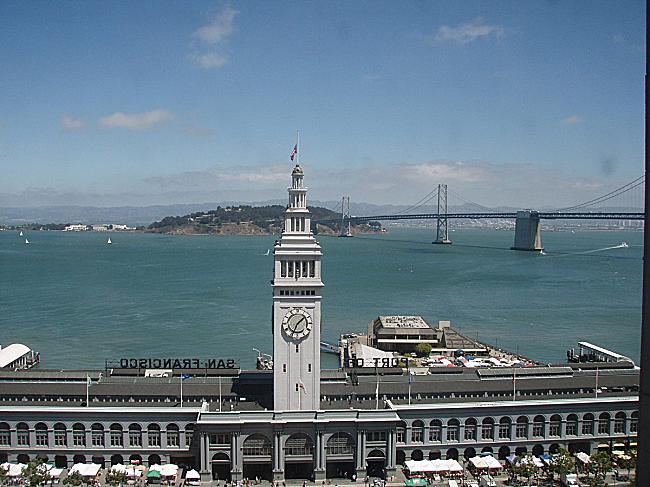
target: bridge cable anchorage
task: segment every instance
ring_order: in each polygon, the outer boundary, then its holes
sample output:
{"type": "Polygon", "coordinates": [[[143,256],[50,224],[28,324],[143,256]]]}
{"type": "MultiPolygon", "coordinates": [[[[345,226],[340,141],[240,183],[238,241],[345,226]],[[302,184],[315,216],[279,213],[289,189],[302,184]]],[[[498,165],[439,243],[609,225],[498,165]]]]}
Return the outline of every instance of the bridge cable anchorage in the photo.
{"type": "Polygon", "coordinates": [[[569,207],[561,208],[552,211],[556,212],[571,211],[607,201],[636,188],[637,187],[645,183],[645,176],[643,175],[605,194],[591,200],[586,201],[569,207]]]}
{"type": "Polygon", "coordinates": [[[448,221],[447,217],[448,209],[448,189],[447,184],[438,184],[438,188],[437,193],[438,197],[437,204],[437,210],[438,216],[436,226],[436,240],[432,243],[437,244],[452,244],[448,237],[448,221]]]}

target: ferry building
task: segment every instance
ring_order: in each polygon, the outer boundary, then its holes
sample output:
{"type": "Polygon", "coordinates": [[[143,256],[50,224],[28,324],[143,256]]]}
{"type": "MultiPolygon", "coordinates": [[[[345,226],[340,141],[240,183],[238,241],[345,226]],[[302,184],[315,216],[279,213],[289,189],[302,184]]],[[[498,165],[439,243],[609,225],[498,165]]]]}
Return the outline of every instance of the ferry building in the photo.
{"type": "Polygon", "coordinates": [[[0,371],[0,462],[25,462],[38,457],[62,467],[81,462],[107,466],[137,460],[150,465],[170,462],[198,469],[203,480],[256,478],[321,480],[346,477],[391,476],[408,459],[454,458],[461,461],[487,451],[502,459],[514,453],[550,454],[561,447],[573,451],[617,450],[636,446],[639,370],[631,362],[572,364],[516,370],[505,368],[492,369],[442,368],[422,376],[408,376],[400,370],[378,368],[368,375],[352,370],[320,370],[321,303],[324,287],[321,278],[322,249],[312,234],[303,169],[298,164],[293,168],[282,235],[275,245],[272,291],[273,370],[242,371],[228,363],[198,367],[189,359],[169,377],[145,376],[138,360],[125,360],[123,367],[98,371],[0,371]],[[183,382],[180,396],[181,375],[195,373],[183,382]]]}

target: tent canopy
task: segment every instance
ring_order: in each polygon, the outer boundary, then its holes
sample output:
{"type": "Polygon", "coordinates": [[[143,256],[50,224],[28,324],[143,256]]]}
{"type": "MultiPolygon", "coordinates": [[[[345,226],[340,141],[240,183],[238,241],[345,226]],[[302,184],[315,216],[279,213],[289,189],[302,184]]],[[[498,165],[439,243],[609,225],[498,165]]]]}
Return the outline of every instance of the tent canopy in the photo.
{"type": "Polygon", "coordinates": [[[426,479],[420,478],[408,478],[410,479],[406,479],[405,484],[406,487],[424,487],[428,486],[428,483],[426,479]]]}
{"type": "Polygon", "coordinates": [[[192,469],[193,470],[189,470],[186,475],[186,479],[191,480],[200,480],[200,475],[196,470],[192,469]]]}

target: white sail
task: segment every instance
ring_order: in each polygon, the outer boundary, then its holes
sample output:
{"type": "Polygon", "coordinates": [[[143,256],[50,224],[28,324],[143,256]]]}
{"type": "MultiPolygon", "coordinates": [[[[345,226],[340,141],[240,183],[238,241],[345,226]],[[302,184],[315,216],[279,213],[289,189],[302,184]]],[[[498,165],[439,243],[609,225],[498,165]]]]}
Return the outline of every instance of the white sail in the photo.
{"type": "Polygon", "coordinates": [[[25,242],[25,244],[29,244],[30,243],[26,237],[25,242]]]}
{"type": "Polygon", "coordinates": [[[107,241],[107,244],[112,244],[112,242],[110,238],[110,236],[107,241]]]}
{"type": "Polygon", "coordinates": [[[21,230],[19,236],[23,237],[21,236],[23,236],[23,232],[21,230]]]}

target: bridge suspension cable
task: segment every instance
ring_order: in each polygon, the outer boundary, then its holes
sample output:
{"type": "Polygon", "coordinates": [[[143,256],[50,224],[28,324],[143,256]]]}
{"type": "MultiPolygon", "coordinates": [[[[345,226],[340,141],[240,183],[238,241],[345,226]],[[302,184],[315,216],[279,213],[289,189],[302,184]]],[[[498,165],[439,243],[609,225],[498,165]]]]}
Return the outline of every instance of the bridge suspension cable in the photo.
{"type": "Polygon", "coordinates": [[[426,195],[415,203],[407,208],[396,213],[396,215],[404,214],[417,209],[429,202],[438,196],[438,187],[436,186],[433,190],[426,195]]]}
{"type": "Polygon", "coordinates": [[[495,209],[493,208],[487,207],[465,198],[456,192],[452,190],[448,190],[452,195],[459,199],[463,202],[469,205],[477,208],[483,210],[491,211],[495,211],[495,209]]]}
{"type": "Polygon", "coordinates": [[[554,211],[572,211],[608,201],[640,186],[644,184],[645,176],[643,175],[627,183],[614,190],[599,197],[581,203],[573,206],[558,209],[554,211]]]}

